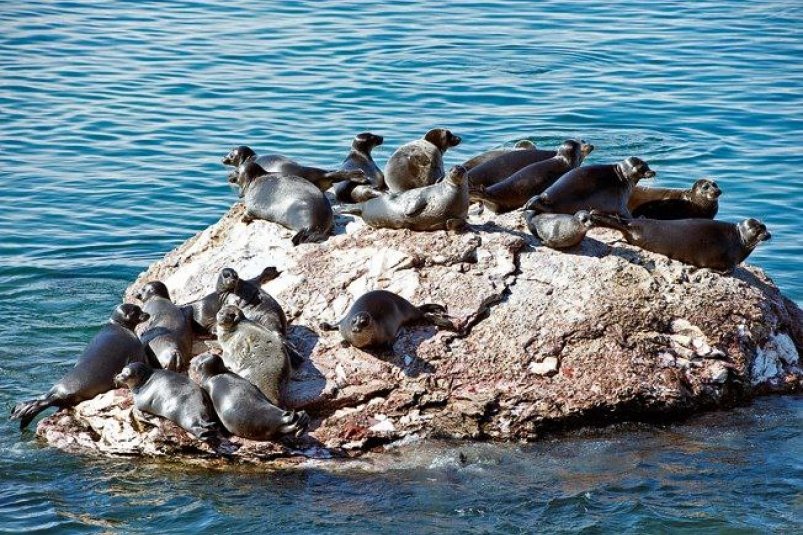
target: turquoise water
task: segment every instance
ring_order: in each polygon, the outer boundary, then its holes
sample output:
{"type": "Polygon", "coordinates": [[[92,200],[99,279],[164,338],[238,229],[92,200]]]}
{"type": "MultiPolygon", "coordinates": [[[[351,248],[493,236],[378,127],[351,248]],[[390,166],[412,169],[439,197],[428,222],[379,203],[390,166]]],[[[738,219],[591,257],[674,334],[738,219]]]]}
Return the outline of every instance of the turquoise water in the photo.
{"type": "MultiPolygon", "coordinates": [[[[724,190],[720,218],[732,221],[755,216],[767,222],[774,239],[757,250],[750,261],[765,268],[788,296],[803,304],[801,217],[803,210],[803,6],[798,2],[429,2],[170,2],[28,2],[0,2],[0,410],[9,411],[15,401],[40,394],[69,366],[139,271],[194,233],[215,221],[234,199],[219,160],[230,147],[243,142],[327,167],[342,161],[354,133],[369,129],[386,137],[374,158],[383,163],[395,147],[434,126],[449,126],[465,141],[445,158],[450,165],[488,148],[527,136],[547,148],[568,137],[582,137],[598,147],[587,162],[596,164],[639,154],[659,173],[657,185],[683,186],[702,176],[713,176],[724,190]]],[[[270,530],[405,533],[438,529],[469,532],[570,531],[801,531],[803,470],[800,460],[803,398],[766,399],[732,414],[714,414],[665,428],[637,428],[522,447],[494,445],[442,445],[404,455],[387,474],[354,469],[333,473],[315,469],[287,473],[209,472],[124,460],[85,459],[40,447],[30,432],[20,434],[12,424],[0,422],[0,532],[270,530]],[[466,466],[455,461],[461,451],[468,457],[466,466]]]]}

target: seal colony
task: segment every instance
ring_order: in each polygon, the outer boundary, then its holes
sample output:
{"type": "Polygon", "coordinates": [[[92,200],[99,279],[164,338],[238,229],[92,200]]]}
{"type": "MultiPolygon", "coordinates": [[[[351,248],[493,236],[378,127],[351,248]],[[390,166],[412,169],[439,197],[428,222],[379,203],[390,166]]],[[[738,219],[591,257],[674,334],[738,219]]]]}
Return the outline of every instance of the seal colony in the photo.
{"type": "MultiPolygon", "coordinates": [[[[447,149],[458,145],[461,139],[446,129],[432,129],[420,140],[399,147],[382,174],[370,153],[385,139],[369,132],[357,135],[341,170],[333,171],[302,166],[279,154],[260,158],[247,146],[236,147],[222,160],[235,167],[228,180],[239,187],[245,208],[244,224],[260,219],[294,230],[291,243],[312,248],[329,237],[335,213],[362,216],[370,227],[407,232],[447,231],[447,239],[457,240],[466,229],[469,205],[472,200],[504,207],[502,213],[525,208],[520,217],[544,246],[570,250],[582,243],[590,228],[612,228],[620,231],[627,242],[695,266],[729,273],[770,235],[762,223],[752,218],[737,225],[712,220],[717,210],[706,209],[711,218],[677,218],[701,204],[694,199],[717,200],[721,191],[711,180],[688,192],[648,194],[637,182],[656,175],[646,162],[634,156],[609,165],[581,165],[595,147],[582,141],[567,140],[553,151],[539,151],[527,142],[510,151],[488,152],[470,160],[474,169],[457,166],[444,173],[442,158],[447,149]],[[648,202],[677,201],[650,210],[658,219],[634,219],[629,203],[635,190],[648,202]],[[471,170],[487,169],[498,159],[511,173],[494,181],[471,182],[471,170]],[[339,206],[321,191],[335,182],[339,206]],[[363,185],[371,195],[357,202],[353,192],[363,185]],[[493,190],[493,202],[486,203],[482,195],[497,185],[506,185],[493,190]],[[697,241],[682,239],[689,233],[702,233],[697,241]],[[525,203],[521,192],[533,193],[525,203]],[[698,194],[707,184],[709,193],[698,194]]],[[[285,435],[302,436],[311,422],[309,415],[286,406],[285,394],[289,377],[303,364],[303,357],[288,339],[288,318],[278,301],[260,287],[279,272],[270,265],[255,279],[242,279],[233,268],[222,268],[205,298],[175,305],[165,283],[149,280],[137,294],[147,312],[130,303],[118,306],[109,325],[101,330],[79,360],[78,365],[40,399],[16,405],[11,415],[24,429],[38,413],[50,406],[68,408],[123,384],[130,388],[138,411],[172,421],[194,437],[215,447],[229,435],[256,440],[276,440],[285,435]],[[193,382],[186,374],[188,337],[202,339],[215,336],[223,353],[198,357],[191,369],[201,379],[193,382]],[[138,339],[133,333],[139,323],[144,323],[138,339]]],[[[391,345],[407,323],[429,323],[458,337],[467,334],[477,321],[460,324],[448,316],[447,302],[416,306],[397,294],[379,289],[366,292],[337,324],[321,323],[319,330],[339,330],[344,342],[357,348],[391,345]]]]}

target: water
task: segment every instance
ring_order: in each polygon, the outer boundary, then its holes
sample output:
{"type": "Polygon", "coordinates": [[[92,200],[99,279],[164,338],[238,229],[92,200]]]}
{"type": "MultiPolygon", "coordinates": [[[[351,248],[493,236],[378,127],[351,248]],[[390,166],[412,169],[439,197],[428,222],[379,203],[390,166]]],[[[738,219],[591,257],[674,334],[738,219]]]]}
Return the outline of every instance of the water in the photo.
{"type": "MultiPolygon", "coordinates": [[[[597,146],[588,163],[601,163],[639,154],[659,172],[658,185],[683,186],[702,176],[713,176],[724,189],[720,218],[733,221],[752,216],[765,220],[774,236],[751,256],[791,298],[803,303],[801,219],[803,215],[803,6],[798,2],[479,2],[386,3],[363,0],[356,2],[18,2],[0,2],[0,410],[43,391],[70,365],[136,274],[174,246],[216,220],[234,199],[219,160],[233,145],[245,143],[326,167],[340,163],[354,134],[369,129],[386,137],[374,157],[383,163],[394,148],[434,126],[448,126],[465,139],[445,160],[451,165],[485,149],[527,136],[547,148],[568,137],[581,136],[597,146]]],[[[333,473],[315,469],[287,473],[211,472],[130,461],[79,458],[38,446],[32,435],[0,422],[0,530],[41,532],[310,530],[340,532],[461,530],[465,532],[559,530],[654,532],[672,530],[800,531],[803,468],[800,463],[803,398],[763,400],[731,415],[716,414],[664,429],[649,428],[519,447],[495,445],[439,446],[405,455],[388,474],[355,468],[333,473]],[[468,455],[467,467],[455,462],[458,450],[468,455]]]]}

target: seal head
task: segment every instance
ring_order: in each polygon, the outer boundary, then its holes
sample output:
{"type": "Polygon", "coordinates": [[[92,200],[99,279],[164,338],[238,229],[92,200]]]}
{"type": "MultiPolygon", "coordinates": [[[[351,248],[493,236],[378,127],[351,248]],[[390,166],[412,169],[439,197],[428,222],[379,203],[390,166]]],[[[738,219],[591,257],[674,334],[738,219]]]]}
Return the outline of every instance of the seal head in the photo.
{"type": "Polygon", "coordinates": [[[656,177],[656,172],[650,169],[647,163],[637,157],[628,157],[628,158],[617,164],[616,169],[617,174],[623,182],[630,182],[635,185],[639,180],[656,177]]]}
{"type": "Polygon", "coordinates": [[[143,311],[139,306],[133,304],[125,303],[116,307],[111,315],[110,322],[121,326],[133,331],[138,324],[150,319],[150,315],[143,311]]]}
{"type": "Polygon", "coordinates": [[[234,148],[221,160],[224,165],[238,166],[248,160],[256,157],[256,153],[250,147],[242,145],[234,148]]]}
{"type": "Polygon", "coordinates": [[[741,221],[737,226],[741,241],[746,249],[753,250],[761,241],[766,241],[771,239],[771,234],[767,229],[766,225],[754,218],[751,218],[741,221]]]}
{"type": "Polygon", "coordinates": [[[424,139],[435,146],[443,153],[447,151],[447,150],[460,144],[461,138],[455,135],[448,129],[436,128],[430,130],[425,134],[424,139]]]}
{"type": "Polygon", "coordinates": [[[170,300],[169,292],[165,284],[160,281],[151,281],[143,286],[135,295],[136,299],[145,304],[151,297],[161,297],[170,300]]]}

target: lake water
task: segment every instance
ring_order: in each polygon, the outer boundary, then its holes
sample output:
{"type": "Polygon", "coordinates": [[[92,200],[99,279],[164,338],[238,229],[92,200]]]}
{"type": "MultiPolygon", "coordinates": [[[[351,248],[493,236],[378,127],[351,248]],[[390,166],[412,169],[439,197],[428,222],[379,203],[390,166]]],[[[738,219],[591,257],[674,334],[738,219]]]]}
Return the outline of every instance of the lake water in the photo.
{"type": "MultiPolygon", "coordinates": [[[[751,216],[765,220],[774,237],[751,256],[791,298],[803,303],[803,200],[803,4],[796,1],[768,2],[376,2],[1,2],[0,20],[0,409],[7,413],[16,401],[42,393],[67,369],[116,304],[128,283],[151,262],[218,218],[234,200],[219,158],[241,142],[323,166],[335,166],[344,158],[353,134],[369,129],[386,137],[374,157],[382,164],[395,147],[436,126],[450,127],[465,141],[445,157],[449,166],[485,149],[525,137],[551,148],[566,137],[582,137],[598,147],[587,163],[609,162],[637,154],[658,171],[657,185],[684,186],[703,176],[713,176],[724,190],[719,217],[733,222],[751,216]]],[[[313,469],[286,472],[206,471],[134,461],[81,458],[41,447],[32,434],[0,422],[0,532],[229,532],[255,531],[360,533],[577,531],[646,532],[790,532],[803,530],[802,397],[763,399],[729,414],[715,413],[663,428],[637,427],[522,446],[440,444],[395,454],[390,471],[361,464],[336,472],[313,469]]]]}

